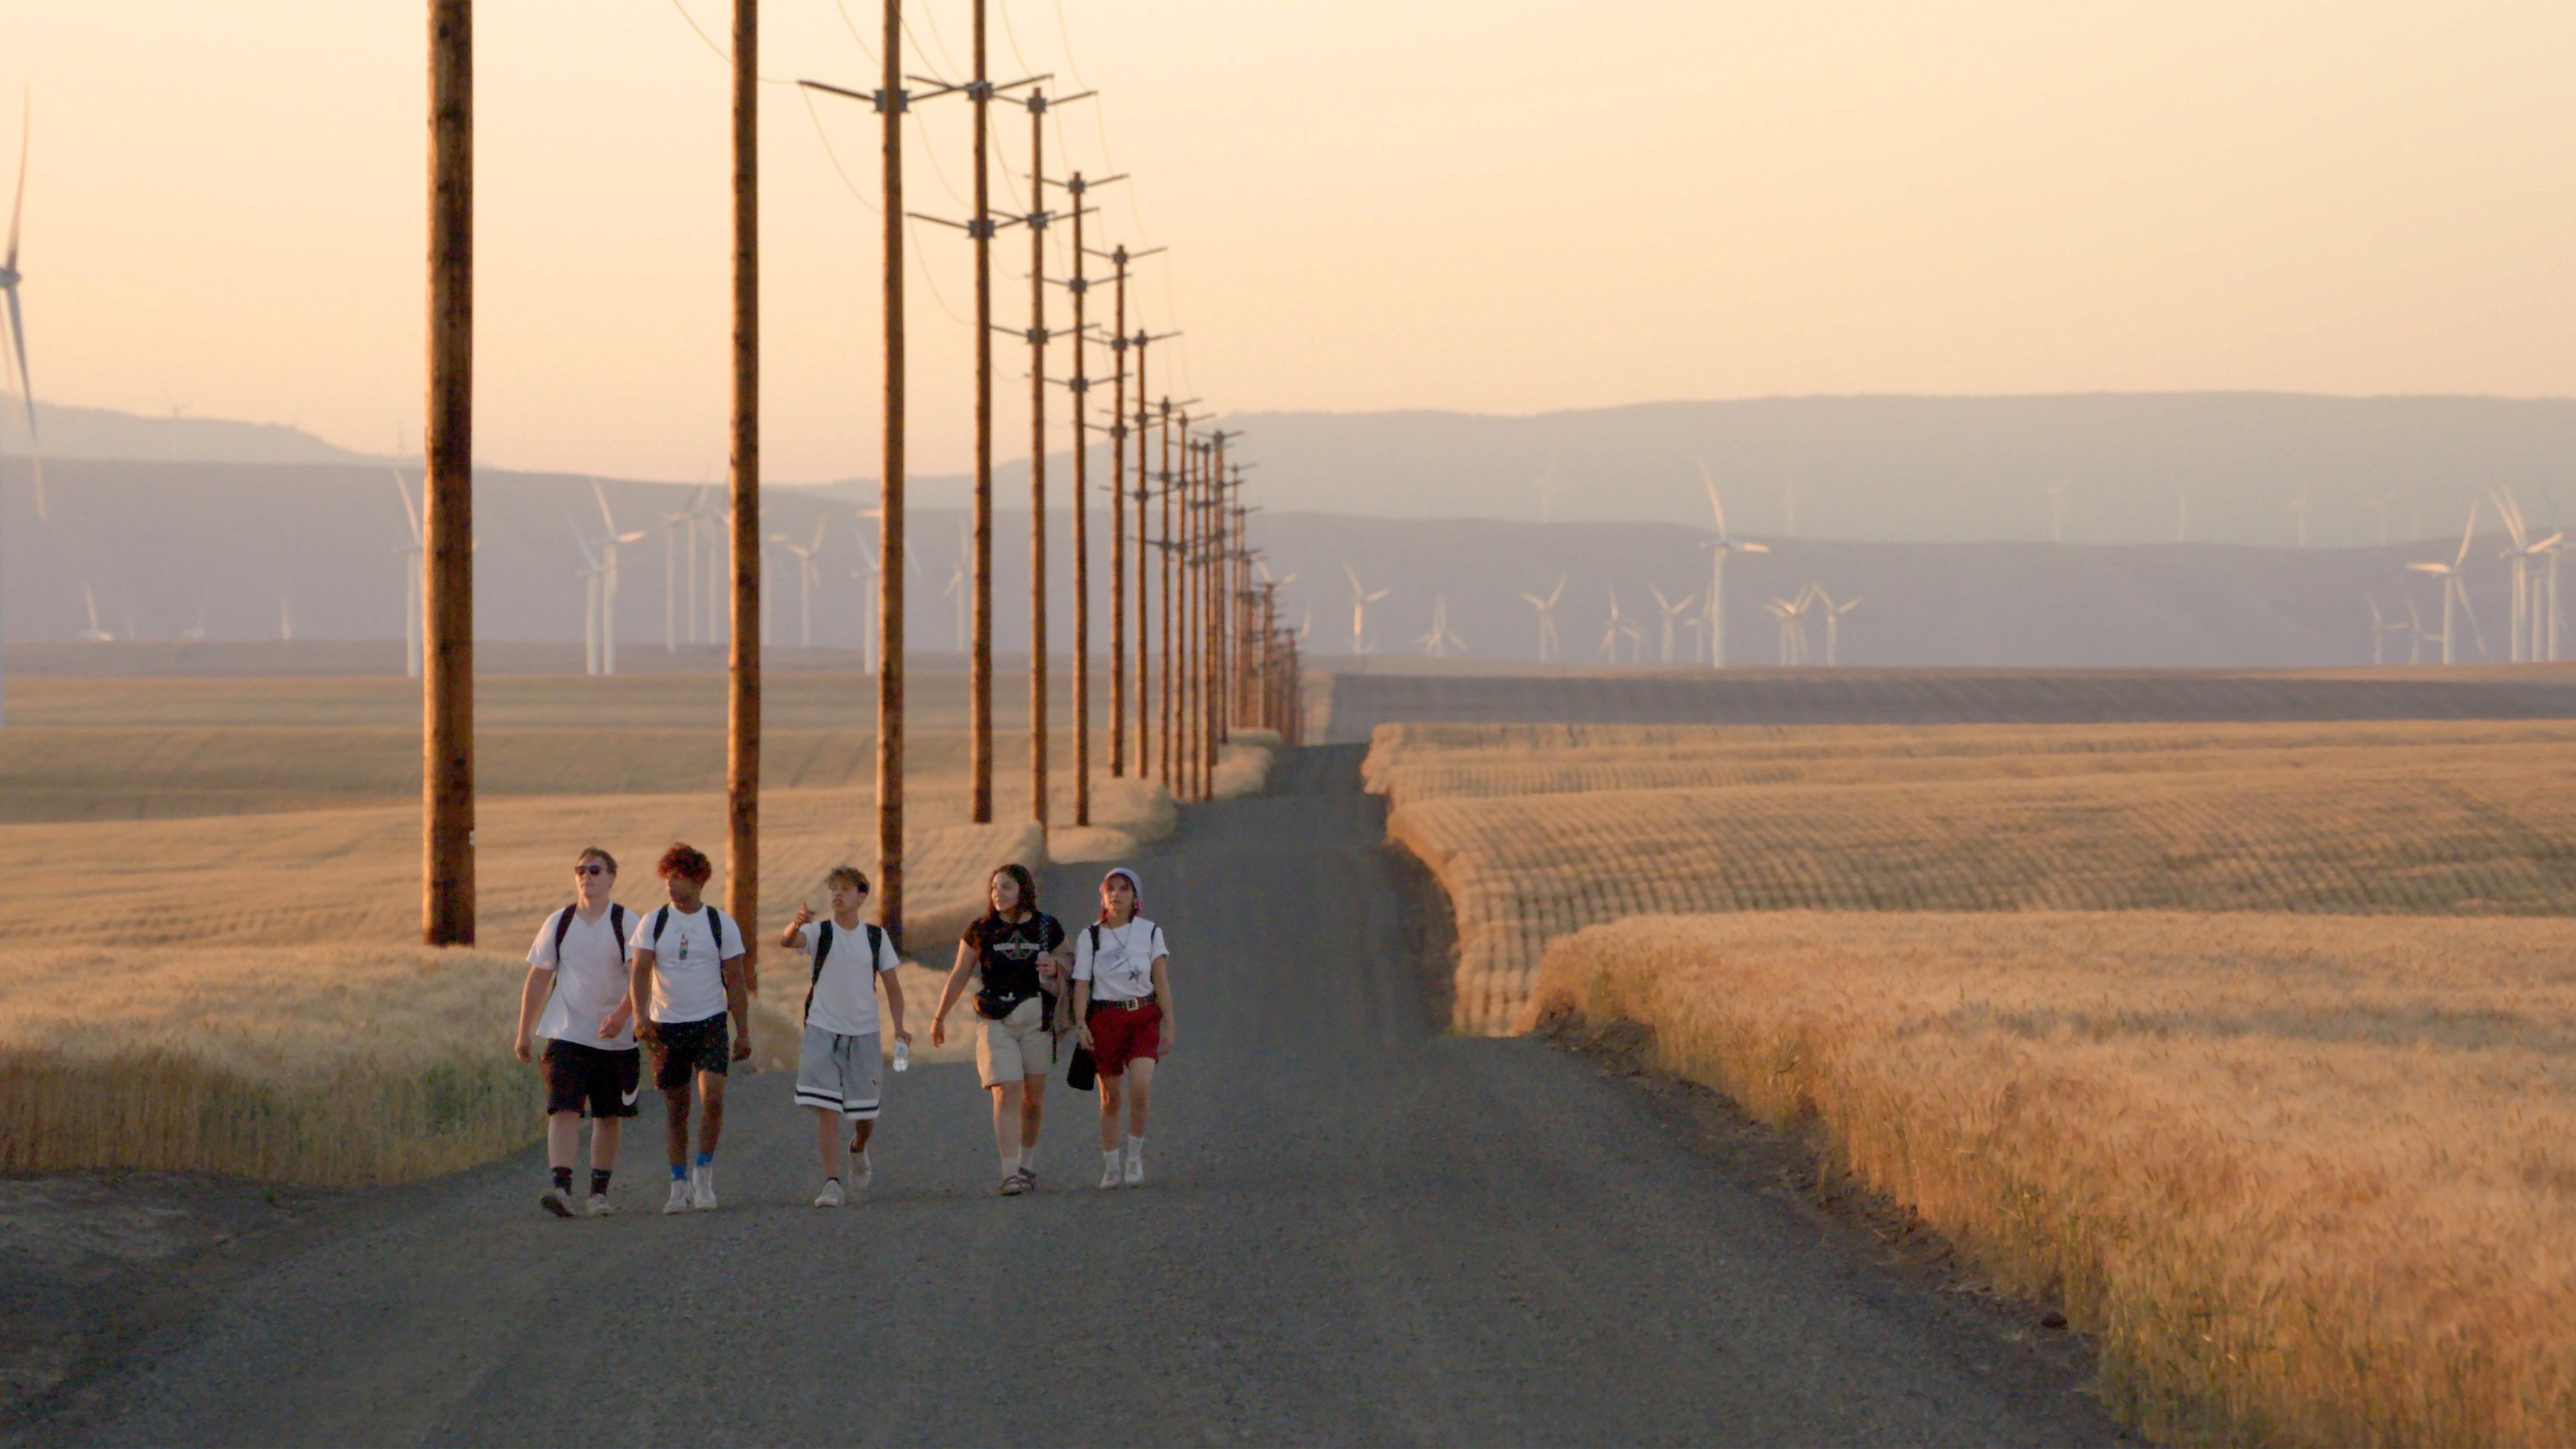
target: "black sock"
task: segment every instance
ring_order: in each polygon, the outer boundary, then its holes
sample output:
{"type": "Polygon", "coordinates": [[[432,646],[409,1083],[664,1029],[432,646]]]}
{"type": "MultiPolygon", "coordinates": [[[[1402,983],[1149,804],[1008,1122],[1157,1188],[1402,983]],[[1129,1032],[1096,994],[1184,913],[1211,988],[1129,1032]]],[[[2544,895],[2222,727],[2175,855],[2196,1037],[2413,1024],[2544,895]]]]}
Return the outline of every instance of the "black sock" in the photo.
{"type": "Polygon", "coordinates": [[[590,1175],[591,1191],[592,1196],[606,1196],[613,1170],[593,1168],[590,1175]]]}
{"type": "Polygon", "coordinates": [[[573,1168],[566,1166],[552,1168],[553,1187],[559,1191],[568,1193],[571,1189],[573,1180],[573,1168]]]}

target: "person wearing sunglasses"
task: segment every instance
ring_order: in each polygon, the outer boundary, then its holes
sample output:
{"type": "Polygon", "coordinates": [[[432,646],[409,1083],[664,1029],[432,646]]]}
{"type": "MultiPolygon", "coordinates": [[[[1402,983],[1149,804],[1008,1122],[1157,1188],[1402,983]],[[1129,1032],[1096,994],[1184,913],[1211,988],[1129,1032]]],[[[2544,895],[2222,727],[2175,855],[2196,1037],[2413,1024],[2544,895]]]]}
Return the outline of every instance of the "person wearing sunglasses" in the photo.
{"type": "Polygon", "coordinates": [[[547,1143],[551,1185],[540,1195],[540,1207],[560,1218],[575,1215],[574,1172],[582,1117],[592,1119],[591,1167],[586,1212],[601,1217],[613,1211],[608,1194],[624,1120],[635,1115],[640,1083],[640,1050],[630,1021],[621,1010],[629,988],[625,909],[611,899],[618,867],[606,850],[591,846],[581,852],[574,867],[575,900],[547,917],[532,944],[515,1035],[515,1055],[522,1063],[532,1060],[532,1036],[544,1036],[543,1061],[547,1092],[547,1143]]]}

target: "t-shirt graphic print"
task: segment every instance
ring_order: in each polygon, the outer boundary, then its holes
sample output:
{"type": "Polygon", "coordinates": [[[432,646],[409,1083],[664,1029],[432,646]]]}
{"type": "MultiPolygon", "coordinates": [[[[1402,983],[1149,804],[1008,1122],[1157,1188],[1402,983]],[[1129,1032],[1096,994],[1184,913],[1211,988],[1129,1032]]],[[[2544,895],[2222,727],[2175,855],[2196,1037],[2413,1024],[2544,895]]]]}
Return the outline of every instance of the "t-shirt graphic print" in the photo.
{"type": "Polygon", "coordinates": [[[981,982],[978,1007],[990,1016],[1006,1015],[1023,1001],[1041,995],[1038,960],[1061,947],[1067,938],[1059,921],[1043,913],[1032,913],[1017,922],[987,916],[970,922],[960,940],[977,953],[981,982]]]}

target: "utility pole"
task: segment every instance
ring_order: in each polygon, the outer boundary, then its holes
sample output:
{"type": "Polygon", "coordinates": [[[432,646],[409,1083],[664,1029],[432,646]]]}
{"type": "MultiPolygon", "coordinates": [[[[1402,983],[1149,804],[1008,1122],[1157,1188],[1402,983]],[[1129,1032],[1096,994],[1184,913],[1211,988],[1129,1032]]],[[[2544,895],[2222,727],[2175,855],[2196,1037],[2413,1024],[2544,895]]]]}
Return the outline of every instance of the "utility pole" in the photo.
{"type": "MultiPolygon", "coordinates": [[[[1114,318],[1110,345],[1114,360],[1113,420],[1108,431],[1112,443],[1110,588],[1110,774],[1122,779],[1127,772],[1127,683],[1126,480],[1127,439],[1131,436],[1126,410],[1127,354],[1133,342],[1126,330],[1126,285],[1129,263],[1161,248],[1132,254],[1122,245],[1105,252],[1091,251],[1086,254],[1110,261],[1114,268],[1114,318]]],[[[1124,179],[1123,174],[1086,184],[1094,187],[1124,179]]],[[[1078,299],[1087,288],[1088,282],[1075,289],[1078,299]]],[[[1076,193],[1076,213],[1080,216],[1080,194],[1076,193]]],[[[1084,250],[1076,246],[1077,266],[1084,250]]],[[[1140,441],[1138,477],[1142,482],[1140,441]]]]}
{"type": "MultiPolygon", "coordinates": [[[[1151,594],[1148,587],[1149,551],[1148,540],[1149,503],[1152,495],[1146,465],[1147,439],[1151,424],[1148,400],[1148,355],[1151,343],[1179,335],[1175,333],[1149,334],[1140,328],[1131,340],[1137,357],[1136,408],[1134,418],[1136,501],[1134,606],[1137,626],[1135,689],[1136,711],[1136,778],[1148,778],[1153,741],[1151,594]]],[[[1162,469],[1168,482],[1169,460],[1167,438],[1162,469]]]]}
{"type": "Polygon", "coordinates": [[[990,245],[999,228],[1017,221],[997,221],[989,211],[989,103],[998,95],[1051,78],[1043,74],[996,86],[987,75],[986,12],[984,0],[974,0],[972,12],[972,79],[961,85],[915,76],[940,88],[933,95],[962,90],[972,102],[973,168],[973,212],[967,223],[916,213],[912,216],[965,231],[974,244],[976,287],[975,349],[976,353],[975,460],[970,559],[971,626],[969,700],[970,821],[988,824],[992,817],[992,607],[991,584],[992,520],[992,335],[990,245]]]}
{"type": "Polygon", "coordinates": [[[424,601],[423,942],[432,945],[473,945],[476,927],[471,476],[473,189],[471,0],[432,0],[428,13],[430,164],[428,207],[428,376],[423,445],[424,489],[423,597],[424,601]]]}
{"type": "Polygon", "coordinates": [[[746,953],[744,967],[752,991],[758,989],[758,805],[761,707],[759,465],[759,330],[757,167],[757,0],[735,0],[733,47],[733,367],[731,408],[733,608],[729,666],[727,790],[729,833],[727,907],[741,929],[746,953]]]}
{"type": "MultiPolygon", "coordinates": [[[[1076,769],[1075,804],[1077,827],[1091,824],[1090,629],[1087,427],[1087,349],[1090,343],[1087,310],[1088,280],[1082,230],[1089,188],[1123,179],[1118,175],[1094,183],[1076,172],[1060,185],[1069,197],[1071,276],[1063,282],[1073,302],[1073,371],[1064,383],[1072,397],[1071,424],[1074,475],[1072,493],[1074,658],[1073,662],[1072,725],[1076,769]]],[[[1060,99],[1058,105],[1091,94],[1060,99]]]]}
{"type": "Polygon", "coordinates": [[[1176,550],[1174,491],[1172,479],[1172,405],[1167,395],[1161,402],[1159,413],[1161,457],[1158,482],[1162,502],[1161,535],[1161,636],[1164,642],[1159,671],[1161,687],[1157,757],[1163,785],[1177,794],[1179,783],[1173,760],[1173,704],[1175,633],[1175,590],[1176,550]]]}
{"type": "MultiPolygon", "coordinates": [[[[874,92],[853,91],[808,80],[800,85],[872,104],[880,119],[881,181],[881,270],[883,345],[882,445],[879,520],[877,756],[878,872],[875,895],[881,925],[901,948],[904,904],[905,806],[904,790],[905,732],[907,398],[901,121],[910,101],[900,69],[901,0],[882,0],[881,82],[874,92]]],[[[963,87],[943,84],[924,98],[959,93],[963,87]]]]}

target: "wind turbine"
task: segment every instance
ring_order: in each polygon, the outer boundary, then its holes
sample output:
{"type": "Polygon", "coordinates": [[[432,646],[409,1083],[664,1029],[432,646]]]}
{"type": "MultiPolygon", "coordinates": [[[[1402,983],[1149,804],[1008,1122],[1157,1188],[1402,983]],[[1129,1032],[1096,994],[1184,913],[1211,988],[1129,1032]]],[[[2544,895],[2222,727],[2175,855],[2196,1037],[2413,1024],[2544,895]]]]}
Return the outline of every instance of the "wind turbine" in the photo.
{"type": "Polygon", "coordinates": [[[2051,501],[2051,543],[2062,543],[2065,502],[2067,482],[2062,480],[2055,483],[2043,485],[2039,491],[2051,501]]]}
{"type": "Polygon", "coordinates": [[[820,578],[815,561],[824,543],[825,522],[818,520],[813,541],[806,545],[799,545],[783,534],[772,534],[771,540],[797,560],[798,570],[800,611],[800,648],[811,648],[811,591],[820,578]]]}
{"type": "Polygon", "coordinates": [[[1803,622],[1806,606],[1804,593],[1795,601],[1774,596],[1763,607],[1780,621],[1779,662],[1784,668],[1806,663],[1807,645],[1803,622]]]}
{"type": "Polygon", "coordinates": [[[1552,467],[1533,482],[1533,487],[1539,494],[1543,525],[1552,522],[1552,504],[1561,486],[1555,478],[1552,467]]]}
{"type": "Polygon", "coordinates": [[[1368,604],[1384,598],[1389,594],[1389,588],[1383,588],[1373,591],[1367,591],[1352,566],[1345,560],[1343,567],[1351,588],[1353,601],[1352,649],[1353,655],[1368,655],[1374,651],[1365,629],[1365,610],[1368,604]]]}
{"type": "Polygon", "coordinates": [[[2303,484],[2301,493],[2288,506],[2296,517],[2296,548],[2303,549],[2308,548],[2308,529],[2311,512],[2311,484],[2303,484]]]}
{"type": "Polygon", "coordinates": [[[2473,540],[2479,501],[2473,499],[2459,549],[2451,561],[2421,561],[2408,564],[2410,570],[2435,576],[2442,581],[2443,614],[2441,631],[2442,649],[2441,664],[2450,665],[2456,662],[2454,615],[2455,604],[2468,611],[2472,628],[2476,628],[2474,612],[2469,603],[2462,575],[2473,540]]]}
{"type": "Polygon", "coordinates": [[[585,676],[601,675],[600,622],[602,612],[600,603],[601,585],[605,572],[601,560],[580,528],[567,513],[567,522],[583,560],[583,566],[576,575],[583,588],[584,618],[585,676]]]}
{"type": "Polygon", "coordinates": [[[1657,602],[1660,612],[1660,662],[1670,666],[1674,661],[1674,637],[1676,618],[1696,601],[1696,595],[1686,596],[1677,603],[1669,601],[1661,593],[1659,588],[1650,585],[1650,592],[1657,602]]]}
{"type": "Polygon", "coordinates": [[[1463,652],[1466,646],[1449,629],[1447,620],[1445,594],[1435,596],[1435,607],[1430,630],[1417,641],[1429,657],[1446,658],[1452,649],[1463,652]]]}
{"type": "MultiPolygon", "coordinates": [[[[2385,662],[2385,644],[2389,634],[2406,632],[2413,626],[2407,621],[2389,620],[2374,597],[2367,600],[2372,621],[2372,664],[2377,667],[2385,662]]],[[[2410,601],[2410,617],[2412,612],[2410,601]]]]}
{"type": "Polygon", "coordinates": [[[1767,545],[1748,541],[1735,541],[1728,535],[1720,498],[1704,461],[1699,467],[1715,524],[1716,538],[1706,544],[1712,554],[1711,584],[1707,594],[1707,621],[1709,661],[1712,668],[1723,668],[1725,635],[1723,608],[1723,566],[1730,552],[1767,553],[1767,545]]]}
{"type": "Polygon", "coordinates": [[[90,582],[84,576],[79,579],[87,617],[87,627],[78,633],[78,639],[90,642],[111,642],[115,636],[103,630],[100,625],[96,601],[90,582]]]}
{"type": "Polygon", "coordinates": [[[2364,506],[2375,513],[2377,528],[2377,544],[2383,547],[2388,543],[2388,523],[2391,509],[2394,503],[2394,495],[2390,494],[2374,500],[2366,500],[2364,506]]]}
{"type": "Polygon", "coordinates": [[[665,516],[662,522],[665,544],[665,653],[675,653],[680,633],[679,620],[685,616],[690,643],[698,643],[698,557],[696,548],[697,520],[703,510],[712,485],[702,485],[688,505],[665,516]],[[686,604],[682,606],[678,558],[684,547],[687,553],[686,604]]]}
{"type": "Polygon", "coordinates": [[[1838,665],[1838,631],[1840,618],[1859,607],[1864,600],[1857,598],[1838,604],[1819,586],[1810,584],[1810,593],[1814,602],[1822,607],[1825,626],[1825,666],[1830,668],[1838,665]]]}
{"type": "MultiPolygon", "coordinates": [[[[2542,607],[2527,567],[2531,559],[2545,553],[2550,555],[2554,594],[2555,555],[2565,537],[2563,530],[2536,540],[2529,537],[2518,503],[2508,489],[2499,487],[2489,493],[2508,530],[2509,543],[2500,555],[2511,563],[2510,658],[2515,662],[2535,661],[2542,657],[2541,640],[2542,607]]],[[[2547,611],[2553,621],[2555,615],[2554,596],[2547,611]]],[[[2554,637],[2550,654],[2554,658],[2554,637]]]]}
{"type": "Polygon", "coordinates": [[[597,563],[600,581],[598,586],[599,646],[598,674],[609,675],[615,674],[615,602],[619,580],[619,559],[621,545],[641,540],[646,534],[642,531],[618,532],[602,486],[594,476],[590,481],[602,517],[605,530],[597,563]]]}
{"type": "Polygon", "coordinates": [[[2409,597],[2406,601],[2408,619],[2407,626],[2409,639],[2408,658],[2407,662],[2411,666],[2420,664],[2424,633],[2419,611],[2413,598],[2409,597]]]}
{"type": "MultiPolygon", "coordinates": [[[[866,585],[862,601],[862,672],[872,676],[878,673],[877,651],[879,643],[877,622],[881,606],[880,593],[876,582],[882,575],[882,550],[860,526],[862,520],[876,520],[881,535],[884,509],[858,509],[850,525],[865,571],[866,585]]],[[[859,577],[858,571],[852,570],[852,577],[859,577]]]]}
{"type": "Polygon", "coordinates": [[[424,539],[418,507],[414,503],[399,464],[390,469],[403,506],[409,534],[409,543],[393,550],[404,560],[405,665],[407,677],[419,678],[422,666],[422,604],[424,539]]]}
{"type": "Polygon", "coordinates": [[[1554,662],[1562,653],[1552,611],[1561,597],[1567,581],[1566,576],[1561,575],[1556,587],[1543,599],[1535,594],[1524,592],[1520,596],[1535,608],[1538,619],[1538,658],[1541,663],[1554,662]]]}
{"type": "Polygon", "coordinates": [[[1618,643],[1624,634],[1622,613],[1614,583],[1608,585],[1609,619],[1601,647],[1607,661],[1614,664],[1618,662],[1618,643]]]}
{"type": "Polygon", "coordinates": [[[36,416],[33,409],[32,379],[28,363],[20,290],[23,274],[19,267],[20,231],[31,133],[32,95],[30,87],[22,102],[21,156],[5,252],[0,254],[0,299],[5,299],[10,338],[10,356],[14,361],[15,390],[19,393],[29,439],[29,450],[36,514],[40,522],[48,516],[36,416]]]}

